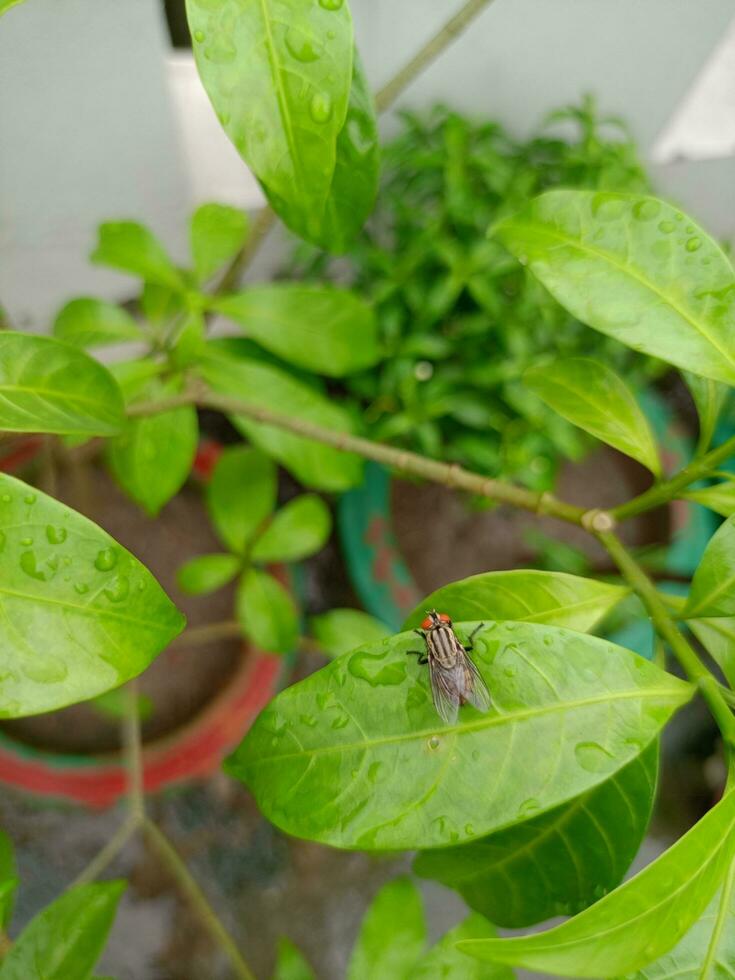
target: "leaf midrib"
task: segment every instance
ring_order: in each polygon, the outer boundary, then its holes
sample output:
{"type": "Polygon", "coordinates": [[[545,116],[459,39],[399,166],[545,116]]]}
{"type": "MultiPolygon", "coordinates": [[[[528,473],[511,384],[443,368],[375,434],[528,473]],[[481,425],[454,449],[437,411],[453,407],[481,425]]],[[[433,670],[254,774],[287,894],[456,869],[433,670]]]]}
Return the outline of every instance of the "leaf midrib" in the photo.
{"type": "Polygon", "coordinates": [[[721,892],[720,905],[710,941],[700,975],[701,980],[706,980],[711,967],[715,964],[715,958],[721,935],[728,915],[731,896],[735,882],[735,862],[733,862],[721,892]]]}
{"type": "Polygon", "coordinates": [[[9,384],[4,382],[0,382],[0,393],[7,393],[5,392],[29,394],[36,396],[44,396],[48,398],[57,399],[61,398],[66,402],[76,402],[83,405],[88,405],[98,409],[101,407],[106,408],[106,402],[102,400],[95,400],[91,398],[87,398],[77,393],[66,390],[58,389],[50,389],[39,387],[31,387],[15,384],[9,384]]]}
{"type": "Polygon", "coordinates": [[[0,586],[0,595],[5,595],[34,603],[38,603],[56,606],[86,615],[92,615],[96,618],[111,619],[151,628],[163,632],[169,631],[162,625],[161,621],[142,619],[137,618],[113,611],[103,610],[97,607],[70,602],[65,600],[57,599],[19,592],[0,586]]]}

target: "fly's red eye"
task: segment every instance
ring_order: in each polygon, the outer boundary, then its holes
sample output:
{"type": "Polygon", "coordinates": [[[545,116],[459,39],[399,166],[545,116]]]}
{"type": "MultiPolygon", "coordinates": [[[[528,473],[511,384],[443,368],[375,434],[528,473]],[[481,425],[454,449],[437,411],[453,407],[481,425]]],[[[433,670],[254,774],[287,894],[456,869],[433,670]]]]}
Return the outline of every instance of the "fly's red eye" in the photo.
{"type": "Polygon", "coordinates": [[[421,623],[421,629],[428,630],[433,626],[431,616],[427,616],[421,623]]]}
{"type": "Polygon", "coordinates": [[[451,623],[451,618],[448,614],[444,613],[440,613],[438,618],[443,622],[447,623],[451,623]]]}

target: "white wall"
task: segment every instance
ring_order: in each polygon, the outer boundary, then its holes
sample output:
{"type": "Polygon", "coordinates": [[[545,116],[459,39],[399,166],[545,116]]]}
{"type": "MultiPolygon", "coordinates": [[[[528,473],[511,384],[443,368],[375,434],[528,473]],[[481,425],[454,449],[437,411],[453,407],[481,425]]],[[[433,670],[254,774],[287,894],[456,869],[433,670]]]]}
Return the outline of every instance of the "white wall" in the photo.
{"type": "MultiPolygon", "coordinates": [[[[129,285],[123,278],[85,265],[97,222],[107,217],[132,217],[148,221],[179,259],[185,256],[185,225],[192,192],[186,178],[164,74],[168,41],[157,0],[29,0],[0,19],[0,299],[15,318],[42,329],[54,307],[79,290],[124,297],[129,285]]],[[[438,99],[479,115],[499,117],[520,135],[530,130],[549,109],[577,100],[582,92],[594,91],[604,109],[626,115],[645,155],[735,12],[732,0],[495,0],[472,28],[403,96],[402,105],[427,106],[438,99]]],[[[372,83],[381,84],[462,4],[459,0],[352,0],[359,41],[372,83]]],[[[655,177],[661,190],[677,198],[717,234],[729,237],[735,230],[735,160],[656,167],[655,177]]],[[[386,134],[395,130],[395,119],[382,123],[386,134]]],[[[264,272],[274,260],[258,264],[264,272]]]]}

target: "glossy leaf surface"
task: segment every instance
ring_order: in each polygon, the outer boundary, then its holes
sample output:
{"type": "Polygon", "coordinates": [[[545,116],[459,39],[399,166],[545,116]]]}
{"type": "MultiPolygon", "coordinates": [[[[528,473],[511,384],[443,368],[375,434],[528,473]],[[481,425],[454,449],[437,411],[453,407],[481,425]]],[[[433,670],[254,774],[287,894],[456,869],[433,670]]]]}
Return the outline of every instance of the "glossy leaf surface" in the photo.
{"type": "Polygon", "coordinates": [[[731,686],[735,685],[735,617],[717,617],[709,619],[693,619],[688,621],[687,625],[720,667],[731,686]]]}
{"type": "Polygon", "coordinates": [[[709,542],[694,576],[688,600],[683,613],[686,618],[726,617],[735,615],[735,517],[731,517],[723,523],[709,542]]]}
{"type": "Polygon", "coordinates": [[[569,312],[590,326],[630,346],[687,370],[696,365],[698,374],[730,384],[735,383],[735,351],[731,342],[732,322],[735,315],[735,274],[725,253],[702,229],[670,204],[645,196],[576,190],[554,190],[532,200],[522,210],[498,224],[492,233],[523,262],[569,312]]]}
{"type": "Polygon", "coordinates": [[[177,578],[179,586],[184,592],[194,595],[209,593],[218,589],[229,583],[237,574],[241,566],[241,561],[236,555],[224,554],[210,554],[196,557],[185,563],[178,571],[177,578]]]}
{"type": "Polygon", "coordinates": [[[98,228],[98,245],[89,258],[94,263],[104,265],[143,279],[148,282],[176,291],[185,288],[180,274],[169,258],[163,246],[147,228],[135,222],[123,221],[102,223],[98,228]]]}
{"type": "Polygon", "coordinates": [[[124,421],[122,396],[113,378],[103,366],[82,351],[51,338],[5,331],[0,335],[0,430],[23,432],[40,432],[73,435],[113,435],[121,430],[124,421]]]}
{"type": "Polygon", "coordinates": [[[337,138],[345,120],[352,74],[352,22],[347,2],[286,0],[238,0],[230,4],[215,0],[187,0],[186,6],[196,62],[202,82],[224,128],[243,159],[268,190],[271,201],[287,221],[291,210],[303,210],[307,224],[319,225],[334,174],[337,138]]]}
{"type": "MultiPolygon", "coordinates": [[[[692,688],[626,650],[581,633],[528,623],[487,623],[476,639],[472,656],[492,695],[493,707],[484,715],[465,705],[455,725],[444,725],[430,701],[428,670],[406,654],[422,645],[414,633],[404,633],[345,655],[275,697],[227,764],[229,772],[250,786],[265,816],[288,833],[346,848],[389,849],[440,847],[476,839],[550,810],[611,776],[643,751],[672,714],[692,693],[692,688]]],[[[455,628],[464,639],[476,624],[465,623],[455,628]]]]}
{"type": "Polygon", "coordinates": [[[526,385],[557,413],[605,443],[636,459],[657,476],[661,476],[661,465],[654,436],[646,418],[627,385],[612,369],[592,358],[558,358],[551,363],[532,368],[525,372],[523,379],[526,385]]]}
{"type": "Polygon", "coordinates": [[[242,326],[246,334],[260,345],[290,363],[331,377],[340,377],[371,366],[381,357],[377,341],[377,325],[372,308],[355,294],[350,291],[329,286],[311,286],[294,283],[285,283],[253,287],[240,293],[217,300],[212,307],[242,326]]]}
{"type": "Polygon", "coordinates": [[[300,560],[314,554],[321,549],[329,538],[332,526],[331,513],[325,502],[315,494],[306,494],[291,501],[275,514],[270,524],[254,543],[251,553],[252,560],[263,562],[291,562],[300,560]]]}
{"type": "Polygon", "coordinates": [[[0,0],[0,16],[1,16],[13,7],[22,3],[26,0],[0,0]]]}
{"type": "Polygon", "coordinates": [[[119,900],[127,884],[121,881],[108,881],[73,888],[44,909],[26,926],[4,959],[0,968],[0,980],[73,980],[88,980],[101,954],[114,919],[119,900]]]}
{"type": "Polygon", "coordinates": [[[270,459],[258,450],[242,446],[227,448],[219,458],[207,488],[206,502],[209,515],[222,542],[232,551],[242,554],[275,509],[277,489],[277,475],[275,466],[270,459]]]}
{"type": "Polygon", "coordinates": [[[413,869],[422,877],[433,878],[458,891],[470,906],[501,927],[520,928],[560,915],[571,915],[583,910],[619,884],[640,847],[649,822],[657,783],[658,746],[655,742],[613,776],[563,806],[477,841],[458,847],[426,851],[418,856],[413,869]]]}
{"type": "Polygon", "coordinates": [[[389,635],[390,631],[386,625],[372,616],[360,610],[348,608],[334,609],[311,618],[310,623],[311,632],[322,650],[330,657],[337,657],[358,647],[380,641],[389,635]]]}
{"type": "Polygon", "coordinates": [[[204,282],[231,260],[246,241],[249,229],[249,221],[246,213],[236,208],[216,203],[209,203],[200,205],[192,215],[190,229],[190,243],[196,276],[200,282],[204,282]]]}
{"type": "Polygon", "coordinates": [[[287,653],[294,649],[299,637],[298,613],[292,599],[286,589],[270,574],[258,569],[252,568],[244,573],[238,586],[236,601],[236,614],[246,635],[264,652],[277,653],[287,653]]]}
{"type": "Polygon", "coordinates": [[[316,980],[316,976],[303,954],[291,941],[283,937],[278,940],[276,965],[272,980],[316,980]]]}
{"type": "Polygon", "coordinates": [[[735,481],[724,481],[707,487],[686,491],[682,496],[689,500],[699,503],[726,518],[735,514],[735,481]]]}
{"type": "Polygon", "coordinates": [[[474,962],[456,948],[457,943],[464,940],[490,938],[496,936],[496,930],[483,916],[474,913],[449,932],[420,960],[415,970],[411,975],[411,980],[490,980],[512,980],[514,973],[510,968],[500,965],[489,965],[478,961],[474,962]]]}
{"type": "Polygon", "coordinates": [[[95,696],[138,675],[183,627],[184,620],[147,569],[103,530],[70,508],[9,476],[0,473],[0,541],[3,559],[0,563],[0,641],[3,652],[3,665],[0,677],[0,717],[19,717],[55,709],[95,696]]]}
{"type": "Polygon", "coordinates": [[[130,314],[120,306],[96,298],[80,297],[69,302],[59,312],[54,323],[53,332],[57,338],[79,347],[98,347],[122,342],[143,340],[143,334],[139,326],[130,314]]]}
{"type": "Polygon", "coordinates": [[[498,621],[509,620],[543,623],[588,632],[620,601],[629,593],[626,588],[564,573],[538,570],[512,570],[479,574],[450,584],[432,593],[421,602],[403,624],[406,629],[418,626],[430,609],[446,612],[456,620],[478,620],[485,618],[498,621]]]}
{"type": "Polygon", "coordinates": [[[489,962],[500,962],[546,973],[575,977],[607,978],[638,970],[673,947],[703,913],[726,874],[735,853],[735,793],[731,792],[711,810],[683,837],[641,872],[587,910],[555,928],[538,934],[509,939],[473,940],[458,945],[462,951],[489,962]]]}
{"type": "MultiPolygon", "coordinates": [[[[200,367],[201,376],[217,392],[239,398],[254,406],[310,421],[330,429],[348,432],[353,429],[353,421],[347,411],[313,387],[268,364],[248,358],[232,355],[233,346],[210,345],[200,367]]],[[[244,416],[232,415],[234,425],[255,444],[283,465],[301,482],[316,489],[342,491],[359,484],[364,466],[359,458],[275,427],[256,422],[244,416]]]]}
{"type": "Polygon", "coordinates": [[[347,980],[384,980],[389,977],[393,980],[412,980],[416,966],[426,944],[426,926],[421,896],[409,878],[401,877],[392,881],[380,890],[368,909],[363,921],[347,970],[347,980]]]}
{"type": "Polygon", "coordinates": [[[688,387],[696,406],[699,420],[698,452],[704,452],[710,447],[718,419],[728,394],[728,386],[723,384],[687,371],[683,371],[682,376],[688,387]]]}

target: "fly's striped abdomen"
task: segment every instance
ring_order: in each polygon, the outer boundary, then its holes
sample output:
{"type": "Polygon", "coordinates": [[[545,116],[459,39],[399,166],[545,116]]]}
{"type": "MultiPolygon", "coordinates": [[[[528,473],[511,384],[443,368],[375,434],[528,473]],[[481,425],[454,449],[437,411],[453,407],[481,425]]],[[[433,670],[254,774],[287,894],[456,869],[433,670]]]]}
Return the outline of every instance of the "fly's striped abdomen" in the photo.
{"type": "Polygon", "coordinates": [[[458,642],[451,627],[438,626],[431,629],[426,635],[426,639],[429,656],[440,666],[446,669],[454,667],[457,662],[458,653],[457,648],[458,642]]]}

